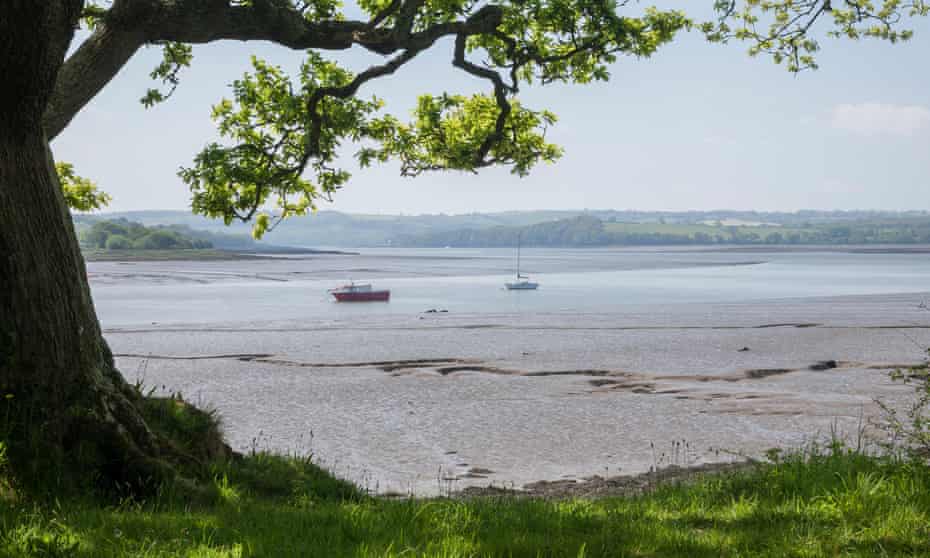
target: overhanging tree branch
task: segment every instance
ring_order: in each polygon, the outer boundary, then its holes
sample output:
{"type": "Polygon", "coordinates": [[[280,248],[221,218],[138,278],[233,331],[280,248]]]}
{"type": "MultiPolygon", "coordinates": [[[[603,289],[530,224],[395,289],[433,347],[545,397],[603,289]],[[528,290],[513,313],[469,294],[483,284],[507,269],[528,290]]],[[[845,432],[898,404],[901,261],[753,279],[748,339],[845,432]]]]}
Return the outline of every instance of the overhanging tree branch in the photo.
{"type": "Polygon", "coordinates": [[[768,54],[778,63],[786,62],[787,69],[792,72],[817,68],[815,54],[821,47],[813,32],[814,26],[826,20],[830,26],[824,35],[835,38],[877,38],[891,42],[906,41],[913,35],[912,30],[898,28],[904,17],[927,16],[930,12],[930,3],[925,0],[876,0],[872,1],[854,0],[793,0],[741,2],[737,0],[719,0],[714,4],[719,16],[716,21],[703,23],[701,27],[711,41],[726,42],[734,39],[749,42],[751,55],[768,54]]]}
{"type": "Polygon", "coordinates": [[[475,167],[484,167],[494,163],[487,160],[487,155],[496,143],[500,142],[503,137],[507,119],[512,111],[512,107],[507,97],[508,93],[515,93],[515,86],[511,87],[505,84],[499,73],[493,70],[476,65],[465,58],[467,35],[459,34],[456,39],[453,65],[472,75],[488,80],[493,84],[495,100],[499,109],[493,129],[482,142],[475,154],[475,167]]]}
{"type": "Polygon", "coordinates": [[[328,97],[344,99],[354,96],[360,87],[367,82],[377,78],[389,75],[411,60],[421,51],[430,45],[424,45],[417,49],[410,49],[384,64],[370,67],[356,76],[350,83],[339,87],[324,87],[316,90],[309,99],[307,104],[310,117],[309,125],[310,129],[303,155],[298,165],[284,171],[298,176],[302,174],[311,158],[320,156],[320,138],[325,121],[325,117],[319,110],[321,103],[328,97]]]}
{"type": "Polygon", "coordinates": [[[108,10],[94,12],[96,27],[92,36],[68,63],[75,76],[94,74],[80,96],[61,83],[62,100],[47,116],[49,135],[54,135],[96,94],[140,45],[167,42],[177,48],[165,50],[165,60],[154,73],[176,86],[177,70],[187,65],[190,45],[226,39],[267,40],[291,49],[309,50],[301,71],[302,93],[295,94],[282,70],[253,59],[256,74],[234,83],[237,108],[228,100],[213,108],[222,135],[234,140],[233,148],[210,143],[181,174],[192,190],[194,211],[228,220],[257,218],[257,235],[267,229],[268,215],[256,213],[271,196],[276,197],[284,214],[305,212],[317,197],[327,197],[349,179],[349,173],[333,166],[341,141],[367,139],[382,145],[379,149],[362,149],[360,162],[401,158],[403,174],[414,175],[426,170],[459,170],[472,172],[491,165],[507,165],[522,177],[538,162],[558,159],[562,150],[545,141],[545,131],[556,119],[550,112],[527,110],[513,98],[521,82],[537,78],[544,84],[559,80],[581,83],[608,78],[606,66],[618,51],[646,57],[689,22],[680,12],[647,9],[641,18],[620,18],[615,11],[620,6],[596,0],[502,0],[503,4],[482,4],[469,0],[436,6],[423,0],[377,0],[362,6],[372,16],[366,21],[342,20],[335,11],[336,3],[280,0],[115,0],[108,10]],[[381,107],[380,100],[366,101],[354,98],[363,83],[392,74],[443,37],[455,37],[452,66],[492,83],[493,95],[421,97],[412,124],[402,124],[391,116],[371,118],[381,107]],[[314,52],[354,47],[394,57],[353,76],[314,52]],[[483,48],[494,64],[483,66],[468,60],[468,51],[483,48]],[[128,41],[119,47],[102,39],[115,36],[128,41]],[[293,207],[288,195],[300,197],[293,207]],[[302,176],[312,168],[315,178],[302,176]]]}
{"type": "Polygon", "coordinates": [[[145,43],[144,35],[138,31],[114,29],[103,23],[70,57],[61,69],[44,116],[44,126],[48,139],[53,139],[67,127],[80,110],[101,91],[130,59],[145,43]]]}
{"type": "Polygon", "coordinates": [[[286,1],[257,0],[248,5],[232,5],[224,1],[203,2],[199,0],[164,2],[156,0],[118,0],[100,19],[91,35],[64,64],[45,118],[46,133],[50,139],[56,137],[88,102],[101,91],[143,45],[167,42],[201,44],[224,40],[266,40],[294,50],[344,50],[357,45],[373,52],[386,55],[402,50],[422,50],[440,38],[466,31],[475,33],[492,29],[501,20],[500,6],[486,6],[464,21],[439,23],[417,32],[412,32],[413,21],[422,4],[422,0],[410,0],[403,5],[397,0],[368,22],[334,19],[312,22],[297,7],[286,1]],[[378,27],[396,10],[402,11],[398,25],[390,30],[378,27]]]}

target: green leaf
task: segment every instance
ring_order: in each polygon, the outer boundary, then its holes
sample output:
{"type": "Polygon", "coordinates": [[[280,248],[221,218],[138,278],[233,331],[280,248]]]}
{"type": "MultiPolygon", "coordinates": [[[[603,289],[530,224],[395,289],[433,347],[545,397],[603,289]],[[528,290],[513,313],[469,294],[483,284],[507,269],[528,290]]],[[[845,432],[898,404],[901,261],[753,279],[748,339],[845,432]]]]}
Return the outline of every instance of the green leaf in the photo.
{"type": "Polygon", "coordinates": [[[111,196],[99,190],[96,184],[86,178],[78,176],[75,172],[72,164],[64,162],[56,162],[56,169],[63,191],[66,203],[70,209],[80,211],[90,211],[100,209],[107,206],[111,200],[111,196]]]}

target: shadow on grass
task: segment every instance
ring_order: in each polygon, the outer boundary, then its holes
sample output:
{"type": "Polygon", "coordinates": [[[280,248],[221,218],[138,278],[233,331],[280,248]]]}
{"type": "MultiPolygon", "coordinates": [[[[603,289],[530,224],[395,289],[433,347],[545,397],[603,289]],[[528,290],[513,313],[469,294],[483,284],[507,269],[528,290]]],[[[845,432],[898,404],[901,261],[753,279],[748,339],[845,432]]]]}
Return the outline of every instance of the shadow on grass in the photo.
{"type": "Polygon", "coordinates": [[[549,501],[514,498],[395,500],[371,499],[304,460],[258,454],[215,468],[219,502],[198,506],[181,503],[168,494],[147,504],[104,508],[78,503],[63,504],[56,509],[32,510],[7,502],[0,510],[0,553],[7,556],[65,556],[88,557],[131,556],[277,557],[338,556],[534,557],[539,556],[821,556],[930,555],[930,474],[924,465],[870,459],[848,454],[764,466],[754,471],[707,478],[688,485],[663,487],[654,493],[631,499],[549,501]]]}

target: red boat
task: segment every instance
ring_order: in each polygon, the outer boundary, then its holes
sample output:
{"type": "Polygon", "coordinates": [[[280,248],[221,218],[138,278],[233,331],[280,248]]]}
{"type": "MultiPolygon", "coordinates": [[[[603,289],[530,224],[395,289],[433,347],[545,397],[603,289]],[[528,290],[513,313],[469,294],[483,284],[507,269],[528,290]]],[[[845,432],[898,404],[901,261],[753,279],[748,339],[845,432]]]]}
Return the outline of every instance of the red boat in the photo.
{"type": "Polygon", "coordinates": [[[329,291],[337,301],[342,302],[388,301],[390,298],[390,290],[374,290],[371,284],[357,284],[351,283],[329,291]]]}

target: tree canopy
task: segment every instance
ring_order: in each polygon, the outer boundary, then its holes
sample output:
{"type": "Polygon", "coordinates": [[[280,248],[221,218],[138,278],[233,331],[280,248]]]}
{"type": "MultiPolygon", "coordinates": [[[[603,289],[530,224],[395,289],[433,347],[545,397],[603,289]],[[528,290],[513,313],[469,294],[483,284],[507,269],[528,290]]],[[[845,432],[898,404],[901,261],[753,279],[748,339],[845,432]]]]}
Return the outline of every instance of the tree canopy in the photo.
{"type": "Polygon", "coordinates": [[[895,43],[909,40],[913,35],[913,30],[901,26],[904,19],[930,15],[930,3],[925,0],[715,0],[714,6],[719,16],[718,21],[701,23],[701,28],[712,41],[726,42],[731,39],[750,42],[750,55],[768,54],[778,64],[783,64],[791,72],[817,68],[816,54],[820,49],[820,42],[814,30],[815,25],[825,20],[825,36],[829,38],[845,38],[855,40],[862,38],[875,38],[895,43]]]}
{"type": "Polygon", "coordinates": [[[227,39],[262,40],[307,53],[297,75],[291,76],[281,69],[253,56],[251,71],[232,84],[231,98],[219,101],[212,109],[220,140],[208,143],[179,174],[191,191],[194,212],[226,221],[254,219],[253,233],[258,237],[282,219],[315,209],[318,199],[328,199],[351,178],[339,156],[341,146],[352,143],[360,166],[399,160],[402,175],[411,176],[442,170],[473,172],[488,166],[505,166],[523,177],[538,163],[556,161],[563,150],[546,140],[546,129],[556,123],[556,116],[545,109],[527,107],[517,99],[522,86],[557,83],[582,84],[610,79],[610,66],[620,56],[648,57],[682,30],[699,29],[711,42],[748,41],[751,54],[767,54],[793,72],[815,68],[820,37],[870,37],[895,42],[910,38],[912,31],[902,26],[905,19],[930,13],[926,0],[714,0],[715,19],[698,22],[679,9],[643,8],[636,2],[609,0],[361,0],[347,7],[337,0],[110,0],[86,2],[81,21],[90,34],[64,64],[44,122],[48,135],[54,138],[143,44],[161,44],[164,57],[150,74],[157,85],[145,92],[140,102],[149,108],[170,98],[193,59],[192,45],[227,39]],[[380,98],[362,96],[365,83],[393,75],[424,51],[447,47],[451,41],[450,65],[486,83],[486,93],[468,96],[452,93],[420,96],[410,119],[392,115],[380,98]],[[320,53],[358,47],[378,58],[365,70],[354,74],[320,53]]]}

